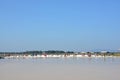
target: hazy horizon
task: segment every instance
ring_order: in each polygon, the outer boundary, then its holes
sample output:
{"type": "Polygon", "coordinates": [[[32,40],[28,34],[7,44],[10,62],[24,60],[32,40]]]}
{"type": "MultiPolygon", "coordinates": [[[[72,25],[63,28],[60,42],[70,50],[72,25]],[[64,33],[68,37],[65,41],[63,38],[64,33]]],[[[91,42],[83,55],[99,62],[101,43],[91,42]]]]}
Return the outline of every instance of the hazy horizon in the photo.
{"type": "Polygon", "coordinates": [[[19,0],[21,1],[15,0],[0,0],[0,52],[4,51],[7,52],[19,51],[44,50],[54,50],[75,51],[84,51],[105,50],[116,50],[120,49],[120,15],[120,1],[118,0],[99,0],[101,1],[95,0],[44,0],[19,0]]]}

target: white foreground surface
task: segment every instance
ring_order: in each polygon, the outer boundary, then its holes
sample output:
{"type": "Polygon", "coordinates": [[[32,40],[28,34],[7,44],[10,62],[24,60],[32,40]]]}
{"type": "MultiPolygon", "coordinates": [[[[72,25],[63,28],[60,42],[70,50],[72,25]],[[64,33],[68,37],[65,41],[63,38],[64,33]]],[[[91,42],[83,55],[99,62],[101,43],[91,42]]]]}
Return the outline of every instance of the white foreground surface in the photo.
{"type": "Polygon", "coordinates": [[[85,58],[53,58],[43,58],[39,59],[1,59],[0,62],[0,80],[120,80],[120,58],[85,58]]]}

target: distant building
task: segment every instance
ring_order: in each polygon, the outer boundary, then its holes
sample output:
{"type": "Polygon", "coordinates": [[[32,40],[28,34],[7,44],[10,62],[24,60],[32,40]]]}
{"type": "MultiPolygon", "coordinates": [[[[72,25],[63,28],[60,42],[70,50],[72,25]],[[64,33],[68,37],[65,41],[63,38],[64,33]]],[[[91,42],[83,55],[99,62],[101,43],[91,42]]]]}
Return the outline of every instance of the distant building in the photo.
{"type": "Polygon", "coordinates": [[[107,53],[109,51],[101,51],[101,53],[107,53]]]}

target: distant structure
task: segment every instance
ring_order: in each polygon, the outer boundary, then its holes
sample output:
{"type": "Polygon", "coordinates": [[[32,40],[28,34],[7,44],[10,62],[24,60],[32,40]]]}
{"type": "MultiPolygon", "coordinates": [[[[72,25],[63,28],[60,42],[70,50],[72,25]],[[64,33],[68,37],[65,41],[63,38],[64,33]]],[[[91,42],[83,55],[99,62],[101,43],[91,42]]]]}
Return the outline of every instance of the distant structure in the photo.
{"type": "Polygon", "coordinates": [[[101,53],[107,53],[109,51],[101,51],[101,53]]]}
{"type": "Polygon", "coordinates": [[[108,52],[109,51],[101,51],[101,54],[105,57],[108,52]]]}

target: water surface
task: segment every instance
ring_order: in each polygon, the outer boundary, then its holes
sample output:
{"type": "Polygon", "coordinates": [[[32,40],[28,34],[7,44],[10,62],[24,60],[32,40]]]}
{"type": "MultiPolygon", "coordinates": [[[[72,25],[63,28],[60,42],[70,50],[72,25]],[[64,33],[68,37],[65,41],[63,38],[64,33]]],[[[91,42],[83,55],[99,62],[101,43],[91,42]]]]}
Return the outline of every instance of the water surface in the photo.
{"type": "Polygon", "coordinates": [[[120,80],[120,75],[119,77],[120,71],[120,58],[41,58],[37,59],[0,59],[0,80],[120,80]]]}

